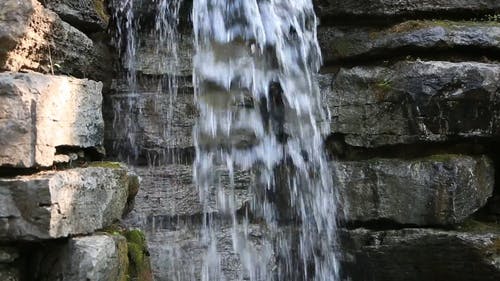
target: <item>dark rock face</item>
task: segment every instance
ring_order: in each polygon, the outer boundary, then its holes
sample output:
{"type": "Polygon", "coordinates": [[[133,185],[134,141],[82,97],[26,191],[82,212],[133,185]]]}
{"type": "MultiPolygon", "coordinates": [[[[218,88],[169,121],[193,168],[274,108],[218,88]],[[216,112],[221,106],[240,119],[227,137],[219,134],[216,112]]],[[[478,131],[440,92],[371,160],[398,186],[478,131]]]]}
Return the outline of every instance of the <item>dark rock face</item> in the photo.
{"type": "Polygon", "coordinates": [[[344,231],[345,239],[343,245],[346,250],[344,257],[344,269],[352,281],[371,280],[383,280],[387,281],[398,280],[419,281],[424,280],[491,281],[500,279],[500,253],[499,249],[500,237],[499,233],[473,233],[424,229],[409,229],[382,231],[371,231],[364,229],[344,231]]]}
{"type": "Polygon", "coordinates": [[[51,249],[36,254],[39,262],[38,268],[31,271],[38,270],[36,280],[48,281],[52,280],[69,281],[113,281],[126,280],[127,268],[127,242],[124,237],[117,235],[96,234],[90,236],[70,238],[59,245],[53,245],[51,249]]]}
{"type": "Polygon", "coordinates": [[[355,15],[372,16],[392,16],[407,15],[427,13],[445,13],[494,11],[500,9],[500,3],[495,0],[479,0],[475,1],[463,0],[438,0],[418,1],[412,0],[408,1],[390,0],[366,0],[362,1],[344,0],[314,0],[318,14],[322,16],[355,15]]]}
{"type": "Polygon", "coordinates": [[[70,0],[46,0],[41,3],[56,13],[65,21],[76,27],[83,32],[91,32],[104,31],[107,26],[109,18],[106,11],[105,0],[76,0],[78,1],[70,0]]]}
{"type": "Polygon", "coordinates": [[[466,50],[476,48],[496,52],[500,52],[500,24],[493,22],[488,23],[470,22],[435,21],[409,21],[383,29],[371,27],[323,27],[318,33],[325,61],[333,61],[360,58],[368,58],[391,57],[396,52],[420,52],[424,51],[431,52],[451,50],[461,48],[466,50]]]}
{"type": "Polygon", "coordinates": [[[481,137],[498,137],[500,133],[499,112],[499,100],[500,94],[498,82],[500,78],[500,67],[495,64],[487,64],[470,62],[456,63],[431,61],[427,62],[415,61],[417,62],[401,62],[388,67],[355,67],[351,69],[342,69],[332,80],[324,79],[323,84],[332,86],[323,88],[332,112],[332,132],[345,135],[345,140],[349,145],[365,147],[375,147],[387,145],[421,142],[435,142],[458,139],[467,139],[481,137]]]}
{"type": "Polygon", "coordinates": [[[388,221],[399,224],[426,225],[447,225],[460,223],[484,205],[493,192],[494,180],[494,171],[492,161],[485,157],[474,157],[455,155],[439,155],[426,158],[410,160],[388,159],[377,159],[362,161],[349,161],[331,162],[335,177],[335,185],[346,203],[344,210],[348,222],[388,221]]]}

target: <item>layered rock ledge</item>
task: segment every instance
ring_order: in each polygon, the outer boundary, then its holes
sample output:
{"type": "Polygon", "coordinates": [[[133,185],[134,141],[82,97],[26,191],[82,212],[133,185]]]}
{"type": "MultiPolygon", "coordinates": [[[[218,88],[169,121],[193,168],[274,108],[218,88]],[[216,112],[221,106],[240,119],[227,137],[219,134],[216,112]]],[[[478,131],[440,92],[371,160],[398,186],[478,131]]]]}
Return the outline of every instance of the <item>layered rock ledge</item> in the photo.
{"type": "Polygon", "coordinates": [[[489,137],[494,138],[500,136],[499,108],[500,96],[499,84],[500,76],[500,66],[496,64],[488,64],[472,62],[456,63],[440,61],[405,61],[387,67],[377,66],[362,66],[350,68],[343,68],[336,74],[322,78],[322,88],[333,117],[331,125],[332,133],[343,134],[348,145],[363,147],[375,147],[398,144],[407,144],[419,142],[437,142],[489,137]]]}
{"type": "Polygon", "coordinates": [[[8,73],[0,73],[0,136],[0,166],[7,166],[23,168],[29,168],[39,166],[52,166],[55,160],[59,157],[56,153],[56,147],[63,146],[86,148],[95,148],[103,145],[104,123],[102,116],[102,97],[101,93],[102,83],[84,79],[77,79],[64,76],[53,76],[31,73],[8,73]]]}
{"type": "Polygon", "coordinates": [[[58,171],[50,171],[28,176],[20,176],[13,178],[0,178],[0,239],[9,241],[51,239],[66,237],[70,235],[88,234],[110,225],[116,220],[121,218],[129,196],[129,188],[137,182],[135,176],[122,166],[118,165],[111,167],[97,167],[80,168],[58,171]]]}
{"type": "Polygon", "coordinates": [[[345,16],[362,16],[383,17],[417,15],[435,14],[444,13],[448,14],[459,13],[467,13],[472,14],[498,11],[500,8],[500,3],[495,0],[478,0],[474,1],[464,0],[440,0],[418,1],[375,0],[351,1],[353,0],[314,0],[316,9],[320,17],[345,16]]]}
{"type": "Polygon", "coordinates": [[[489,230],[485,230],[478,232],[447,231],[432,229],[410,229],[379,231],[372,231],[364,229],[357,229],[344,232],[344,247],[346,251],[344,258],[344,270],[349,271],[351,280],[355,281],[368,280],[384,280],[388,281],[405,280],[412,281],[431,280],[484,281],[500,280],[500,233],[489,230]]]}
{"type": "Polygon", "coordinates": [[[334,184],[338,189],[345,203],[344,212],[348,223],[358,223],[381,222],[404,225],[434,226],[439,225],[449,225],[461,223],[484,205],[493,192],[494,182],[494,169],[492,161],[485,157],[474,157],[459,155],[437,155],[429,157],[411,160],[391,159],[375,159],[360,161],[340,161],[331,163],[334,176],[334,184]]]}
{"type": "Polygon", "coordinates": [[[470,51],[474,49],[485,55],[485,50],[489,53],[500,52],[500,23],[494,22],[464,22],[442,21],[408,21],[387,28],[365,27],[328,27],[320,28],[318,35],[325,61],[329,62],[344,61],[351,59],[368,59],[394,57],[394,52],[409,55],[416,52],[426,52],[430,54],[437,51],[453,51],[459,49],[470,51]]]}

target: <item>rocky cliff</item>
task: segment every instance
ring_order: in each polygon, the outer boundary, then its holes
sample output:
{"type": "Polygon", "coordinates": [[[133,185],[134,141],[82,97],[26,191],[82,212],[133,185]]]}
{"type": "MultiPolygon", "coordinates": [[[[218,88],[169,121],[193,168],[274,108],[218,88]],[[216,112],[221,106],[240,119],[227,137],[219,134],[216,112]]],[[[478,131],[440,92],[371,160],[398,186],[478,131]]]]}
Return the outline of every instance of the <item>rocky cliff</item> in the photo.
{"type": "Polygon", "coordinates": [[[102,162],[105,127],[102,110],[103,93],[108,89],[113,70],[113,56],[106,34],[108,16],[102,1],[69,1],[5,0],[0,3],[0,281],[38,280],[107,280],[111,281],[126,280],[149,268],[144,241],[136,238],[140,234],[117,226],[123,215],[129,211],[138,188],[138,177],[127,167],[121,163],[102,162]],[[140,263],[136,257],[144,258],[140,263]]]}

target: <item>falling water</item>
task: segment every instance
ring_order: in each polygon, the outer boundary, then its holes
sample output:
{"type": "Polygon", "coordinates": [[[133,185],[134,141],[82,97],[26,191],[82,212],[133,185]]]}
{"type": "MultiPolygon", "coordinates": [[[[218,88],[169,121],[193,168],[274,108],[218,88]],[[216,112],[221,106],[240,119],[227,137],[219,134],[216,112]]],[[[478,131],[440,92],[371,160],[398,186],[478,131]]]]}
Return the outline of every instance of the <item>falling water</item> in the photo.
{"type": "Polygon", "coordinates": [[[316,35],[317,23],[311,0],[194,0],[192,21],[194,28],[196,54],[194,58],[193,78],[195,85],[195,98],[200,114],[193,133],[197,153],[194,165],[194,177],[200,193],[200,199],[207,209],[203,227],[203,238],[208,247],[203,266],[202,280],[226,280],[221,269],[221,256],[217,247],[216,230],[228,222],[232,225],[233,249],[240,257],[246,275],[239,279],[258,280],[338,280],[338,263],[336,253],[336,197],[322,142],[328,117],[322,108],[318,85],[314,78],[320,67],[321,57],[316,35]],[[249,208],[243,216],[237,215],[233,195],[227,195],[216,171],[222,167],[232,176],[237,169],[251,172],[254,178],[252,189],[254,196],[249,208]],[[250,222],[261,221],[265,224],[267,241],[257,249],[250,242],[248,227],[250,222]],[[217,186],[219,213],[209,213],[209,195],[213,185],[217,186]]]}
{"type": "Polygon", "coordinates": [[[178,53],[180,37],[178,29],[182,0],[113,0],[114,10],[113,21],[115,25],[115,35],[114,42],[121,58],[120,62],[124,71],[122,79],[117,84],[122,98],[113,103],[114,116],[113,121],[113,128],[119,128],[122,135],[116,138],[113,145],[113,151],[120,152],[119,158],[133,162],[140,156],[148,158],[151,163],[155,162],[153,158],[161,154],[171,162],[177,155],[170,149],[176,146],[172,131],[175,104],[179,87],[178,82],[180,63],[178,53]],[[145,130],[138,120],[147,101],[146,95],[153,95],[152,100],[155,114],[165,123],[157,130],[161,131],[156,141],[149,150],[154,152],[144,156],[143,145],[139,144],[139,136],[145,130]],[[141,57],[138,54],[150,53],[154,53],[154,59],[141,57]],[[153,21],[148,17],[155,17],[153,21]],[[164,150],[158,151],[161,146],[164,150]]]}

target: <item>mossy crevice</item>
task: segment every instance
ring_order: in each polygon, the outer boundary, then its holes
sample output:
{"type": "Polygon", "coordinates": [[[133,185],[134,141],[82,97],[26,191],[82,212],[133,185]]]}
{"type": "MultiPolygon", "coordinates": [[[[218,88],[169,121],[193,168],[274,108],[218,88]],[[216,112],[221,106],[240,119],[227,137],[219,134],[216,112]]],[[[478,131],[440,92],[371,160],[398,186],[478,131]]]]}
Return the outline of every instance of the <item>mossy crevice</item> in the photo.
{"type": "Polygon", "coordinates": [[[127,240],[128,252],[129,266],[128,275],[130,281],[153,281],[151,266],[148,252],[147,247],[145,235],[140,230],[134,229],[136,230],[129,230],[124,232],[124,236],[125,236],[127,240]]]}

